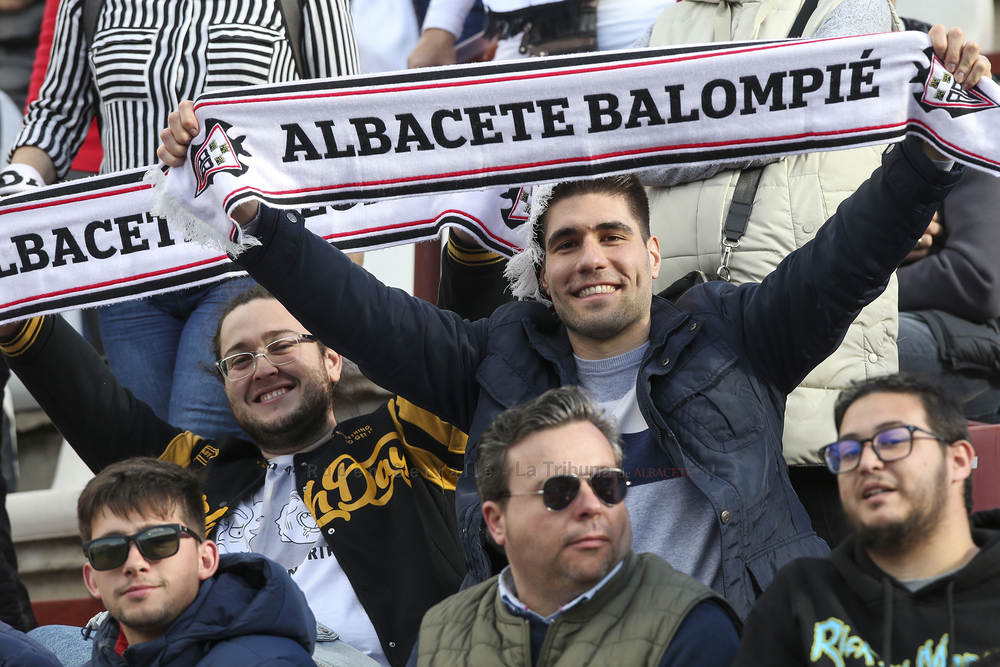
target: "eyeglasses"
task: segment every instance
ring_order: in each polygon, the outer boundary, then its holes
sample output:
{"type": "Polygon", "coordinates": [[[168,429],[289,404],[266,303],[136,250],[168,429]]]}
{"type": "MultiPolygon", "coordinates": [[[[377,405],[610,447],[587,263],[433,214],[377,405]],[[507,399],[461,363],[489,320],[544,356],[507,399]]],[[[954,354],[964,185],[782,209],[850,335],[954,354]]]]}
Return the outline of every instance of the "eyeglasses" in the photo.
{"type": "Polygon", "coordinates": [[[216,362],[216,366],[224,377],[231,382],[245,378],[255,373],[257,357],[264,356],[272,366],[281,366],[291,363],[299,358],[300,350],[300,343],[305,342],[317,343],[317,339],[309,334],[301,334],[275,340],[267,345],[262,352],[242,352],[228,356],[216,362]]]}
{"type": "Polygon", "coordinates": [[[566,474],[550,477],[545,480],[540,490],[525,492],[505,492],[504,497],[527,495],[541,495],[544,504],[551,511],[559,511],[569,507],[579,493],[581,486],[581,479],[586,479],[597,497],[606,505],[612,506],[622,502],[625,497],[630,484],[623,470],[615,468],[598,470],[589,475],[566,474]]]}
{"type": "Polygon", "coordinates": [[[865,443],[871,443],[875,454],[882,462],[891,462],[907,457],[912,451],[914,439],[933,439],[943,443],[948,442],[939,435],[912,425],[906,425],[887,428],[875,433],[871,438],[863,440],[845,439],[826,446],[820,450],[830,471],[835,474],[845,473],[856,469],[859,465],[865,443]],[[926,436],[916,436],[917,431],[926,436]]]}
{"type": "Polygon", "coordinates": [[[179,524],[167,524],[148,528],[130,536],[108,536],[87,541],[82,546],[84,552],[93,569],[101,571],[114,569],[123,565],[128,558],[131,542],[135,542],[141,554],[148,560],[160,560],[175,555],[178,551],[182,534],[188,534],[200,543],[204,540],[191,529],[179,524]]]}

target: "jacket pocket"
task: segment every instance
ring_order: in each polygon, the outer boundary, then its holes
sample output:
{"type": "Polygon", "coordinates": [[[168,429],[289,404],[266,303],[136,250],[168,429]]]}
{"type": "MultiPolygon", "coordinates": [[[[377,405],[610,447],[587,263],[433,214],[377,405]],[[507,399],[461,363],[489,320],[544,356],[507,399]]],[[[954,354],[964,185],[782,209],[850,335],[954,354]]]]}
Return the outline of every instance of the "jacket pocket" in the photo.
{"type": "Polygon", "coordinates": [[[150,61],[157,30],[153,29],[125,28],[116,28],[98,33],[90,50],[90,61],[101,100],[105,103],[132,99],[145,100],[149,98],[150,61]]]}
{"type": "Polygon", "coordinates": [[[257,26],[244,25],[222,24],[210,26],[207,56],[207,67],[205,85],[206,91],[264,84],[277,79],[273,76],[278,45],[284,42],[283,34],[271,29],[257,26]]]}
{"type": "Polygon", "coordinates": [[[737,366],[732,357],[715,371],[717,371],[706,384],[703,369],[683,369],[666,381],[671,384],[688,387],[689,395],[669,411],[669,419],[687,431],[700,443],[713,450],[723,452],[734,452],[760,440],[765,434],[764,421],[761,415],[763,408],[759,399],[753,391],[748,379],[737,366]]]}
{"type": "MultiPolygon", "coordinates": [[[[536,397],[542,393],[550,386],[557,385],[538,385],[539,377],[526,377],[523,370],[513,364],[502,354],[493,350],[482,362],[477,370],[476,377],[482,389],[497,403],[504,409],[509,409],[522,404],[536,397]]],[[[553,378],[554,383],[558,378],[553,378]]]]}

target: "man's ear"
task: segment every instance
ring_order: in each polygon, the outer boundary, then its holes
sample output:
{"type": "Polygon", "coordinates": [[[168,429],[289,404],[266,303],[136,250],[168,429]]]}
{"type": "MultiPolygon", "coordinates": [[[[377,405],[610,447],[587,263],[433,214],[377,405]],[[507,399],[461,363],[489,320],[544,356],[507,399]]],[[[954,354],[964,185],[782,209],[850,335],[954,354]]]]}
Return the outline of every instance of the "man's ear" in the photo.
{"type": "Polygon", "coordinates": [[[549,293],[546,277],[545,266],[545,259],[543,256],[541,266],[539,269],[539,284],[542,292],[546,295],[550,294],[549,293]]]}
{"type": "Polygon", "coordinates": [[[97,583],[96,572],[88,561],[84,563],[83,570],[83,575],[85,586],[92,597],[98,600],[102,599],[97,583]]]}
{"type": "Polygon", "coordinates": [[[651,275],[653,279],[657,278],[660,270],[661,262],[661,254],[658,239],[654,236],[650,236],[646,243],[650,256],[650,261],[651,275]]]}
{"type": "Polygon", "coordinates": [[[341,378],[343,365],[343,359],[341,355],[330,348],[326,348],[325,355],[325,363],[330,381],[334,383],[338,382],[341,378]]]}
{"type": "Polygon", "coordinates": [[[964,483],[964,480],[971,476],[973,463],[976,455],[974,448],[970,442],[966,440],[960,440],[947,447],[948,459],[950,462],[950,467],[951,481],[964,483]]]}
{"type": "Polygon", "coordinates": [[[198,573],[199,581],[203,581],[213,576],[218,569],[220,558],[219,552],[216,543],[211,540],[207,539],[198,545],[199,557],[199,568],[198,573]]]}
{"type": "Polygon", "coordinates": [[[485,501],[482,508],[484,520],[492,538],[501,547],[505,545],[505,530],[504,511],[502,506],[497,501],[485,501]]]}

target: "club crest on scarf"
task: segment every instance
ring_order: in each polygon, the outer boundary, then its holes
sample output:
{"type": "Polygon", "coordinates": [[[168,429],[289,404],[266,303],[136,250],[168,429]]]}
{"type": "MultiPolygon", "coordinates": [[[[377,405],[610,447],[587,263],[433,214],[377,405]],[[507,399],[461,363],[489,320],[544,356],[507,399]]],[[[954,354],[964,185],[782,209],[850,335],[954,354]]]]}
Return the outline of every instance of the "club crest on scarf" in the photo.
{"type": "Polygon", "coordinates": [[[207,130],[205,143],[192,145],[195,157],[191,162],[197,182],[196,198],[212,183],[215,173],[227,172],[237,176],[242,175],[249,168],[240,161],[239,156],[251,156],[241,147],[246,135],[232,139],[227,133],[232,125],[216,119],[206,119],[207,130]]]}
{"type": "Polygon", "coordinates": [[[919,71],[917,76],[910,82],[924,84],[922,93],[915,93],[914,96],[922,108],[928,112],[937,108],[944,109],[954,118],[970,113],[1000,106],[995,102],[975,89],[969,90],[962,89],[945,66],[933,53],[933,49],[924,50],[930,63],[928,68],[919,63],[915,63],[919,71]]]}
{"type": "Polygon", "coordinates": [[[514,230],[521,226],[530,219],[530,215],[529,208],[530,186],[509,188],[501,196],[501,198],[510,202],[510,207],[505,207],[501,209],[501,218],[509,229],[514,230]]]}

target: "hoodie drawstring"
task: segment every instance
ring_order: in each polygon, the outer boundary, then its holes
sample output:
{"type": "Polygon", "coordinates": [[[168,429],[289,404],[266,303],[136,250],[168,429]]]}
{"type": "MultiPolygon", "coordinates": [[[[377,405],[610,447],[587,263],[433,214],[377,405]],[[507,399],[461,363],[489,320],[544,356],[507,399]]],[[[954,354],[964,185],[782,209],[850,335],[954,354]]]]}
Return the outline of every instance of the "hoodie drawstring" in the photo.
{"type": "Polygon", "coordinates": [[[887,667],[891,664],[892,637],[893,617],[893,594],[892,585],[888,577],[882,577],[884,597],[884,614],[882,659],[887,667]]]}
{"type": "Polygon", "coordinates": [[[957,654],[957,650],[955,632],[955,617],[954,610],[953,595],[955,584],[954,579],[948,583],[946,591],[949,620],[950,654],[954,655],[957,654]]]}

